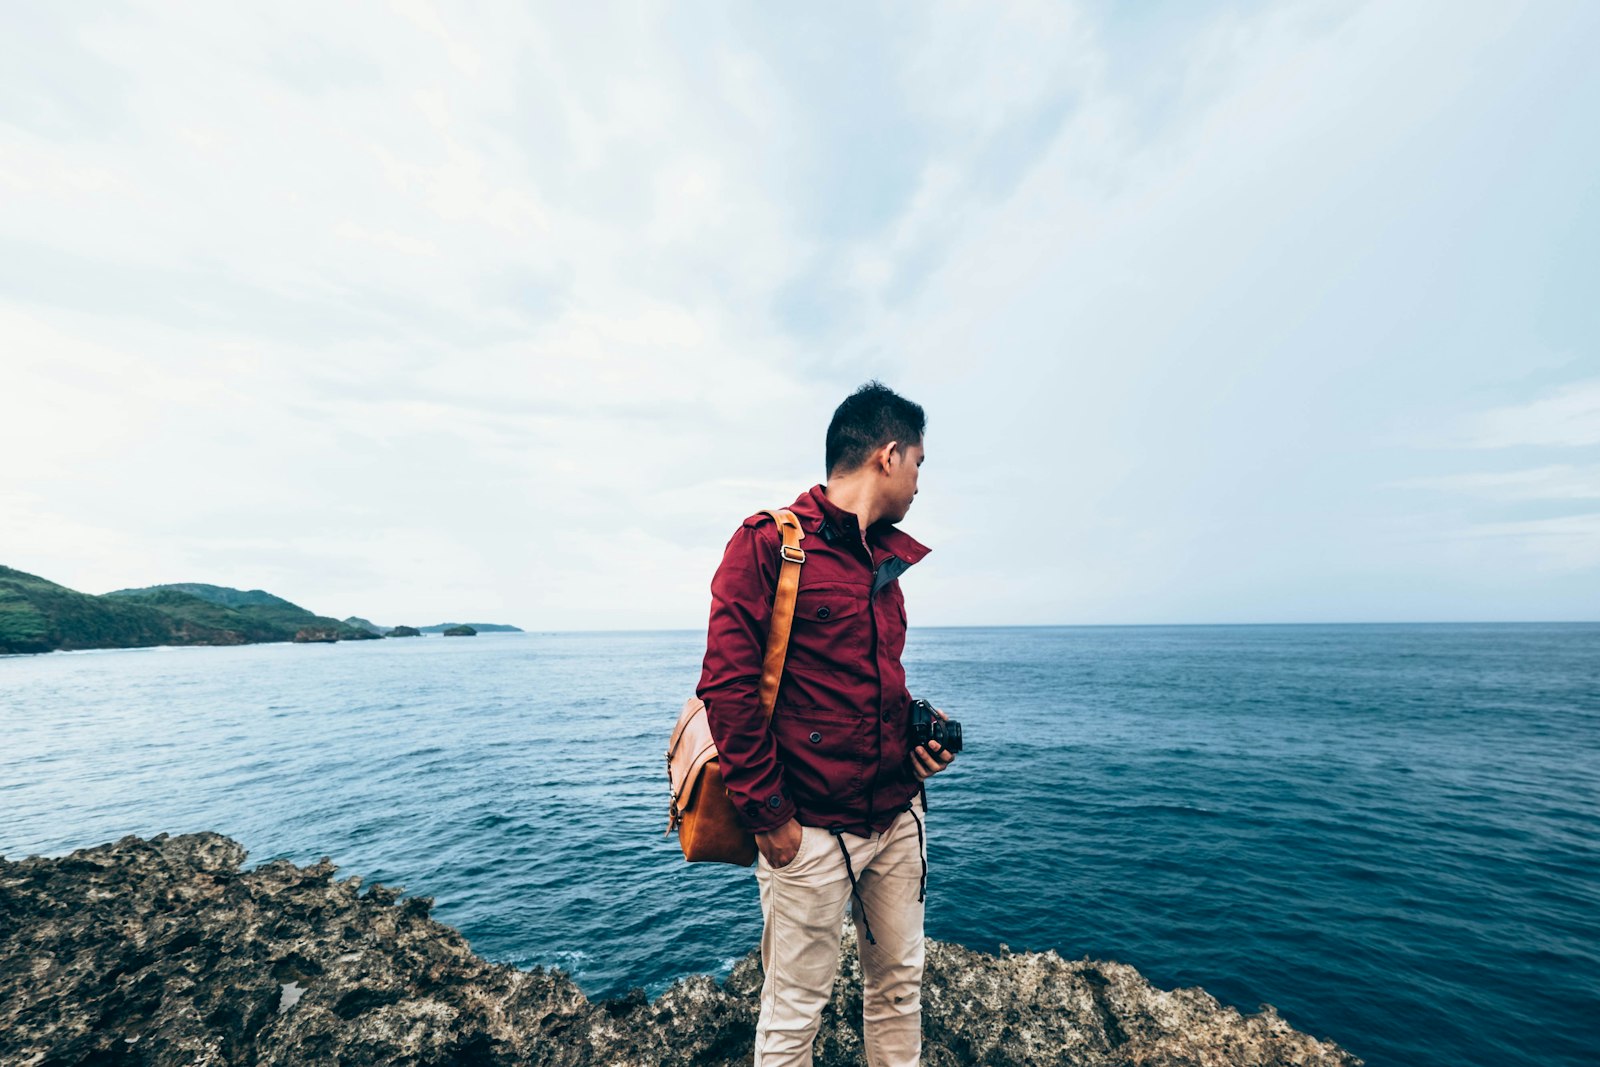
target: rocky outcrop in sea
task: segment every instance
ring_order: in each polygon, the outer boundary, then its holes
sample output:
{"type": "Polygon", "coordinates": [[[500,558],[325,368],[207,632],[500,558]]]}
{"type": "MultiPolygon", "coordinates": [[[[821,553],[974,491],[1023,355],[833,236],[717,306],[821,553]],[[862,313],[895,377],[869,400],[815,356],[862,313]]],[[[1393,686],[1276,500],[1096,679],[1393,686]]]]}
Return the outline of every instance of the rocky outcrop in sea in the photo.
{"type": "MultiPolygon", "coordinates": [[[[368,1065],[731,1065],[748,1063],[761,976],[755,954],[741,961],[723,983],[704,975],[681,980],[652,1002],[641,993],[591,1002],[563,972],[495,965],[475,955],[459,932],[430,919],[431,900],[354,878],[337,879],[331,861],[303,868],[279,859],[244,871],[245,849],[223,835],[201,834],[129,838],[57,859],[0,860],[0,1063],[8,1065],[368,1065]]],[[[1244,1015],[1199,989],[1157,990],[1128,965],[1038,953],[985,954],[930,940],[924,992],[924,1063],[992,1065],[1355,1067],[1362,1062],[1334,1045],[1292,1029],[1270,1006],[1244,1015]]],[[[818,1067],[862,1064],[860,974],[853,941],[847,933],[843,967],[816,1046],[818,1067]]]]}

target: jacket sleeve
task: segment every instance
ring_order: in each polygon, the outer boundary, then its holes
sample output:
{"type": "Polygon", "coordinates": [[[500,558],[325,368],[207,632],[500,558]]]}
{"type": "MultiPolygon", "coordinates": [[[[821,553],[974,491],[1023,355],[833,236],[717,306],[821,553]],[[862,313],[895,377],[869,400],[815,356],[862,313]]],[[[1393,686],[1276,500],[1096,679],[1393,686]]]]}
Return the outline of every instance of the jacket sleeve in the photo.
{"type": "Polygon", "coordinates": [[[775,741],[759,706],[759,683],[779,565],[777,528],[771,521],[739,528],[730,540],[711,585],[712,599],[705,658],[697,696],[706,703],[708,723],[718,750],[723,779],[736,811],[752,832],[769,832],[793,819],[796,809],[787,791],[775,741]]]}

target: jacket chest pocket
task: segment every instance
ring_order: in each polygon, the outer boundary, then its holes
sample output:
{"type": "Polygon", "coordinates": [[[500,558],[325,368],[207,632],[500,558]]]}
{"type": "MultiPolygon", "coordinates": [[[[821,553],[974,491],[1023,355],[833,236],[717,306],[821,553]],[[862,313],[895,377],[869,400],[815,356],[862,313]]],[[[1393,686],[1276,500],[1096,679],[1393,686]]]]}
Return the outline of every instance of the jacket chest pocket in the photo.
{"type": "Polygon", "coordinates": [[[799,669],[861,672],[868,666],[864,661],[869,652],[868,628],[871,622],[866,612],[866,589],[851,585],[819,585],[798,590],[787,664],[799,669]]]}

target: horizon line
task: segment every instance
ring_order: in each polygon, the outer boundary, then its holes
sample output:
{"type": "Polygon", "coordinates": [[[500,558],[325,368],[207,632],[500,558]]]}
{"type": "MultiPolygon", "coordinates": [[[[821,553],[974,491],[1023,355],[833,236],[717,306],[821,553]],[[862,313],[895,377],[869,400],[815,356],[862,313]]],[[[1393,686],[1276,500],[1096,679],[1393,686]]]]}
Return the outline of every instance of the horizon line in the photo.
{"type": "MultiPolygon", "coordinates": [[[[963,624],[910,625],[907,630],[1030,629],[1183,628],[1321,626],[1477,626],[1600,625],[1600,619],[1557,619],[1396,620],[1355,620],[1301,621],[1092,623],[990,624],[979,623],[963,624]]],[[[519,627],[520,632],[528,634],[702,633],[702,628],[668,627],[593,628],[567,629],[519,627]]]]}

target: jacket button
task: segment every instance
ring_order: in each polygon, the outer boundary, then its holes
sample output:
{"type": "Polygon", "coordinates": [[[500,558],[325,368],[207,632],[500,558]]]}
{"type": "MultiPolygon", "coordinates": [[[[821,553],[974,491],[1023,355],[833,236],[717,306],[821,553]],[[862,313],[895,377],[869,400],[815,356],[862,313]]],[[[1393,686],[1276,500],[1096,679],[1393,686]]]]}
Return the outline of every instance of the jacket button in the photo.
{"type": "Polygon", "coordinates": [[[831,609],[826,606],[818,607],[816,614],[819,619],[827,619],[831,613],[831,609]]]}
{"type": "Polygon", "coordinates": [[[768,797],[767,803],[770,808],[775,809],[779,808],[782,803],[781,795],[775,794],[768,797]]]}
{"type": "Polygon", "coordinates": [[[819,732],[812,732],[809,736],[810,743],[820,743],[822,736],[819,732]]]}
{"type": "Polygon", "coordinates": [[[893,716],[892,712],[886,711],[882,713],[882,721],[886,723],[892,721],[893,716]]]}

